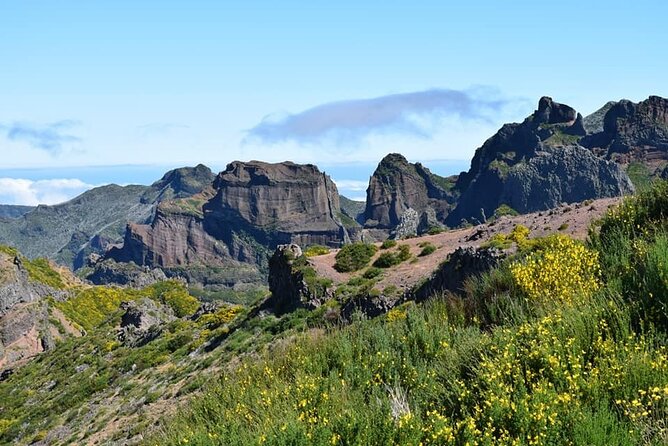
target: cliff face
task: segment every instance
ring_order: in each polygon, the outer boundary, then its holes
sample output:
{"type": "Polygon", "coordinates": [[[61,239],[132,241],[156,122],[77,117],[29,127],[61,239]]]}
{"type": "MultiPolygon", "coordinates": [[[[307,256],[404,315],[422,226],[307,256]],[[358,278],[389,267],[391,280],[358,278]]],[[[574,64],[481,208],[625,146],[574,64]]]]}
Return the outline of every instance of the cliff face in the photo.
{"type": "Polygon", "coordinates": [[[330,178],[311,165],[299,165],[289,162],[274,164],[253,161],[248,163],[234,162],[217,176],[211,188],[189,198],[166,201],[160,204],[151,224],[128,224],[123,246],[111,249],[106,257],[125,262],[132,261],[139,265],[167,267],[165,268],[199,265],[234,267],[239,262],[245,262],[266,270],[268,256],[277,245],[285,243],[298,243],[303,245],[320,244],[338,246],[349,239],[347,233],[339,219],[340,209],[338,192],[330,178]]]}
{"type": "Polygon", "coordinates": [[[583,140],[583,144],[589,148],[596,149],[608,158],[625,165],[634,162],[646,163],[650,167],[663,166],[668,160],[668,100],[657,96],[650,96],[647,100],[637,103],[626,100],[622,100],[611,105],[603,117],[603,128],[583,140]]]}
{"type": "Polygon", "coordinates": [[[419,163],[414,164],[410,163],[400,154],[388,154],[379,164],[371,178],[367,192],[366,206],[364,216],[366,228],[393,229],[400,223],[402,215],[410,208],[417,211],[418,215],[433,214],[437,220],[444,221],[458,196],[451,190],[454,183],[454,178],[443,178],[433,174],[426,168],[419,163]]]}
{"type": "Polygon", "coordinates": [[[215,196],[204,205],[205,223],[208,231],[225,239],[225,234],[231,229],[249,233],[262,244],[273,245],[272,250],[277,244],[296,243],[306,246],[311,244],[338,245],[347,240],[347,233],[339,218],[340,206],[338,191],[330,178],[312,165],[300,165],[289,162],[272,164],[256,161],[245,163],[236,161],[228,165],[226,170],[220,173],[214,182],[215,196]]]}
{"type": "Polygon", "coordinates": [[[538,109],[521,124],[506,124],[476,151],[469,171],[460,175],[456,188],[461,194],[457,207],[448,217],[448,224],[455,227],[464,220],[481,222],[492,215],[500,205],[505,204],[522,213],[548,209],[562,202],[571,202],[622,195],[633,191],[633,187],[628,177],[617,165],[598,157],[591,151],[577,144],[586,134],[582,116],[569,106],[555,102],[544,96],[539,103],[538,109]]]}

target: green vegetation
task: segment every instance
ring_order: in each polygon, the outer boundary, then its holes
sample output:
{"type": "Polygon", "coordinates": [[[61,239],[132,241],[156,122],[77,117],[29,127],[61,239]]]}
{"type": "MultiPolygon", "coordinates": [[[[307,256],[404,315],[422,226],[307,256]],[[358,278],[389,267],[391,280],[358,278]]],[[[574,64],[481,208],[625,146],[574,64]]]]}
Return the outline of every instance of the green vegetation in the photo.
{"type": "Polygon", "coordinates": [[[393,252],[384,252],[377,258],[373,264],[374,267],[381,268],[389,268],[397,265],[409,259],[410,257],[410,249],[408,245],[404,244],[399,246],[397,250],[393,252]]]}
{"type": "Polygon", "coordinates": [[[561,234],[542,239],[528,239],[528,229],[518,226],[504,240],[518,244],[518,253],[488,274],[469,280],[462,295],[436,296],[424,304],[395,307],[383,318],[356,321],[323,337],[305,333],[294,342],[257,360],[246,360],[204,390],[186,412],[164,424],[164,430],[151,444],[312,444],[578,444],[607,445],[666,444],[668,433],[668,281],[668,183],[661,183],[604,217],[586,245],[561,234]]]}
{"type": "Polygon", "coordinates": [[[311,257],[323,255],[327,254],[330,252],[330,248],[320,245],[311,245],[304,250],[304,255],[307,257],[311,257]]]}
{"type": "Polygon", "coordinates": [[[381,249],[389,249],[394,247],[397,245],[397,241],[393,239],[385,239],[381,245],[381,249]]]}
{"type": "Polygon", "coordinates": [[[441,227],[435,226],[433,226],[429,228],[427,232],[428,235],[436,235],[441,233],[444,232],[445,229],[441,227]]]}
{"type": "Polygon", "coordinates": [[[556,229],[559,231],[564,231],[568,229],[569,228],[569,224],[567,223],[563,223],[556,229]]]}
{"type": "Polygon", "coordinates": [[[492,219],[496,220],[497,219],[503,216],[515,216],[519,215],[519,213],[508,205],[504,203],[499,206],[494,212],[492,219]]]}
{"type": "Polygon", "coordinates": [[[336,262],[334,266],[337,271],[342,272],[349,272],[356,271],[363,268],[368,265],[369,262],[377,250],[376,246],[371,244],[358,242],[346,245],[335,255],[336,262]]]}
{"type": "Polygon", "coordinates": [[[531,248],[536,241],[529,239],[530,230],[526,227],[522,225],[516,225],[513,229],[510,234],[505,234],[499,233],[494,235],[486,242],[481,245],[484,248],[494,248],[504,250],[511,248],[514,242],[520,250],[525,250],[531,248]]]}
{"type": "Polygon", "coordinates": [[[640,162],[631,162],[627,167],[626,171],[637,191],[644,191],[651,187],[653,181],[652,174],[648,168],[644,163],[640,162]]]}
{"type": "Polygon", "coordinates": [[[423,257],[431,254],[435,252],[437,248],[436,247],[436,246],[428,242],[421,244],[422,251],[418,254],[419,257],[423,257]]]}
{"type": "Polygon", "coordinates": [[[563,130],[555,126],[552,126],[554,132],[553,135],[548,138],[544,142],[545,144],[555,146],[565,146],[577,144],[581,138],[580,136],[576,135],[566,134],[563,130]]]}

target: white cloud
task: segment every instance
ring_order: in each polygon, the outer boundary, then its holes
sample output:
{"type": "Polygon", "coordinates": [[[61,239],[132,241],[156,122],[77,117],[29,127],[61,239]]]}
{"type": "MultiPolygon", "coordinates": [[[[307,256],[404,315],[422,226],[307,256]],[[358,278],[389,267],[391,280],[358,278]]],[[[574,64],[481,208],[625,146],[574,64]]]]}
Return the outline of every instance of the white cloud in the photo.
{"type": "Polygon", "coordinates": [[[47,204],[51,205],[66,201],[95,186],[88,184],[78,179],[58,179],[36,180],[9,178],[0,178],[0,203],[5,204],[30,205],[47,204]]]}

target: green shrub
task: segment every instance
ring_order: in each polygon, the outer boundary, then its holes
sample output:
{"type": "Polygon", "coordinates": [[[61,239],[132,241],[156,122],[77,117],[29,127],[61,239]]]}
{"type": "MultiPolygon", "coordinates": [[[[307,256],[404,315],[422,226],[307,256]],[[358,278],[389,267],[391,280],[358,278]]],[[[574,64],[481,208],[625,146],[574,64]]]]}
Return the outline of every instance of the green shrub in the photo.
{"type": "Polygon", "coordinates": [[[356,271],[368,265],[369,262],[377,250],[376,246],[366,243],[355,243],[346,245],[335,255],[336,262],[334,266],[335,269],[340,272],[349,272],[356,271]]]}
{"type": "Polygon", "coordinates": [[[376,267],[371,266],[373,267],[369,267],[363,274],[364,279],[373,279],[381,275],[382,274],[382,270],[376,267]]]}
{"type": "Polygon", "coordinates": [[[422,248],[422,249],[418,256],[421,257],[429,255],[436,251],[437,247],[430,243],[426,243],[422,248]]]}
{"type": "Polygon", "coordinates": [[[400,263],[396,254],[389,252],[384,252],[374,261],[373,266],[377,268],[389,268],[396,265],[400,263]]]}
{"type": "Polygon", "coordinates": [[[428,229],[427,234],[432,235],[436,235],[441,233],[445,231],[445,229],[441,227],[437,226],[433,226],[428,229]]]}
{"type": "Polygon", "coordinates": [[[386,239],[381,245],[381,249],[389,249],[394,247],[397,245],[397,241],[393,239],[386,239]]]}

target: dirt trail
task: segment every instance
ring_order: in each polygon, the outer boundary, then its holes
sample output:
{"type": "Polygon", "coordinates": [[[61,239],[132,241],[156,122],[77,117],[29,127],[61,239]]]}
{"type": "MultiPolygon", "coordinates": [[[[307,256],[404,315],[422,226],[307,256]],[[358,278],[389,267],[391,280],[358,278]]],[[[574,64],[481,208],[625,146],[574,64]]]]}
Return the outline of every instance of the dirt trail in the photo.
{"type": "MultiPolygon", "coordinates": [[[[509,234],[516,225],[523,225],[530,229],[530,237],[539,237],[554,233],[567,234],[577,239],[585,240],[591,222],[603,216],[610,207],[619,203],[621,198],[607,198],[581,203],[566,205],[550,210],[512,217],[502,217],[494,222],[464,229],[453,230],[434,235],[428,235],[400,241],[399,244],[407,244],[412,254],[418,259],[414,262],[408,261],[390,269],[375,287],[381,290],[392,284],[403,291],[410,288],[433,272],[448,255],[459,247],[478,246],[487,241],[496,234],[509,234]],[[435,252],[424,257],[416,257],[422,249],[418,245],[424,242],[429,242],[437,247],[435,252]]],[[[335,284],[347,282],[355,273],[339,273],[333,267],[338,250],[334,250],[328,254],[310,258],[311,262],[319,275],[333,280],[335,284]]],[[[374,258],[374,260],[384,251],[380,250],[374,258]]]]}

